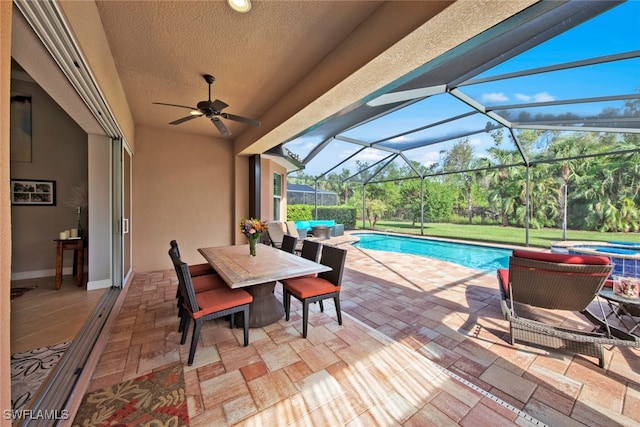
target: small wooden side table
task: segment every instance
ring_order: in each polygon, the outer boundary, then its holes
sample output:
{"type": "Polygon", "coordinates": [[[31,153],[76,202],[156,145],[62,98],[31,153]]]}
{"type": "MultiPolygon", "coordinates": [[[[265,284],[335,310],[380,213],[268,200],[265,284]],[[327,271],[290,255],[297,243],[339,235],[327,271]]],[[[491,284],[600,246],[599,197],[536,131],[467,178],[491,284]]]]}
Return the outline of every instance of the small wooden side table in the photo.
{"type": "Polygon", "coordinates": [[[57,243],[56,258],[55,290],[60,289],[62,282],[63,255],[65,250],[73,250],[74,252],[73,273],[76,278],[79,287],[83,286],[83,279],[84,271],[83,273],[84,257],[84,242],[82,238],[74,238],[70,239],[53,239],[57,243]]]}

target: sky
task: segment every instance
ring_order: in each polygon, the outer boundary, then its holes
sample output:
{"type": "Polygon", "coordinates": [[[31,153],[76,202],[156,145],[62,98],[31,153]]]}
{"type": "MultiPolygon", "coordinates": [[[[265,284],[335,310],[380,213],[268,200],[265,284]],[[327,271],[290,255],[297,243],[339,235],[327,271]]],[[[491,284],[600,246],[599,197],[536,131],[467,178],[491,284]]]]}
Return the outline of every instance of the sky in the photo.
{"type": "MultiPolygon", "coordinates": [[[[465,86],[460,88],[466,94],[486,106],[497,106],[638,93],[640,89],[640,57],[627,60],[613,62],[465,86]]],[[[490,77],[535,68],[640,50],[640,0],[631,0],[489,70],[476,77],[490,77]]],[[[415,103],[408,107],[344,133],[348,137],[370,142],[390,137],[424,125],[473,111],[470,107],[448,94],[439,94],[415,103]]],[[[477,115],[426,130],[414,135],[407,135],[394,139],[389,146],[404,147],[417,138],[445,138],[466,131],[481,131],[489,120],[485,115],[477,115]]],[[[359,145],[334,140],[307,165],[304,172],[313,176],[319,176],[360,149],[359,145]]],[[[542,107],[530,111],[559,114],[566,112],[588,115],[597,114],[607,107],[622,108],[623,101],[604,102],[542,107]]],[[[442,152],[461,139],[455,139],[407,151],[405,156],[427,166],[439,161],[442,152]]],[[[379,150],[368,149],[338,167],[334,172],[347,168],[355,171],[356,160],[372,164],[386,157],[390,153],[379,150]]],[[[482,132],[468,137],[479,157],[494,143],[487,132],[482,132]]],[[[304,158],[316,144],[301,139],[287,143],[286,148],[304,158]]]]}

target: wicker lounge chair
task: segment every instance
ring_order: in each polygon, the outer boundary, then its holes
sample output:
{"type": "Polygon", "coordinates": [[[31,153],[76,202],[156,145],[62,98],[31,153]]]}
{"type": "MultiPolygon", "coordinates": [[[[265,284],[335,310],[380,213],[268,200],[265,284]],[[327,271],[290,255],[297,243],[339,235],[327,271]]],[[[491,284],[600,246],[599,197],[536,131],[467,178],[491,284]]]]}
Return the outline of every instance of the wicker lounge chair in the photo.
{"type": "Polygon", "coordinates": [[[313,241],[317,242],[323,239],[306,235],[306,229],[297,229],[294,221],[286,221],[287,234],[297,238],[298,240],[296,248],[296,252],[300,253],[302,250],[303,241],[313,241]]]}
{"type": "Polygon", "coordinates": [[[284,228],[285,224],[281,222],[269,222],[267,225],[267,232],[270,244],[274,247],[279,248],[281,247],[284,235],[286,234],[284,228]]]}
{"type": "Polygon", "coordinates": [[[501,293],[501,306],[505,319],[509,321],[512,346],[516,341],[539,346],[564,350],[599,358],[599,367],[604,367],[604,358],[603,345],[640,347],[640,343],[637,338],[609,325],[604,316],[598,317],[587,309],[604,284],[612,269],[608,258],[599,256],[583,256],[514,250],[509,263],[509,269],[500,269],[497,274],[501,293]],[[578,311],[596,326],[592,331],[570,329],[519,316],[516,312],[518,307],[517,303],[554,310],[578,311]]]}

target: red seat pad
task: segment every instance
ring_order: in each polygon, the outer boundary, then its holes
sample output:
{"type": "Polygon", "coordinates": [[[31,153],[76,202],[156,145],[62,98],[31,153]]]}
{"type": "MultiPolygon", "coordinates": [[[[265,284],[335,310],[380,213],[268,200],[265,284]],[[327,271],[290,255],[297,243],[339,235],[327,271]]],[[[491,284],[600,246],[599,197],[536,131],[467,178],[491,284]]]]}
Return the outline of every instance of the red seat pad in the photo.
{"type": "Polygon", "coordinates": [[[228,288],[226,282],[217,274],[211,274],[209,275],[204,275],[200,276],[192,277],[192,281],[195,292],[198,293],[218,288],[228,288]]]}
{"type": "Polygon", "coordinates": [[[201,264],[189,265],[189,270],[192,277],[211,274],[217,274],[210,264],[206,263],[201,264]]]}
{"type": "Polygon", "coordinates": [[[520,250],[513,250],[512,256],[515,257],[530,259],[541,261],[570,264],[606,265],[610,264],[609,258],[605,256],[571,254],[563,254],[543,252],[539,252],[520,250]]]}
{"type": "Polygon", "coordinates": [[[498,279],[506,295],[507,294],[508,296],[509,276],[509,270],[507,269],[498,269],[497,272],[498,279]]]}
{"type": "Polygon", "coordinates": [[[282,282],[283,284],[291,294],[303,299],[311,297],[336,292],[342,288],[325,279],[317,277],[298,277],[300,278],[287,279],[282,282]]]}
{"type": "Polygon", "coordinates": [[[253,297],[248,293],[241,289],[231,289],[227,287],[223,288],[219,288],[202,292],[196,294],[196,299],[198,303],[200,310],[192,315],[196,319],[205,315],[242,305],[251,303],[253,301],[253,297]]]}

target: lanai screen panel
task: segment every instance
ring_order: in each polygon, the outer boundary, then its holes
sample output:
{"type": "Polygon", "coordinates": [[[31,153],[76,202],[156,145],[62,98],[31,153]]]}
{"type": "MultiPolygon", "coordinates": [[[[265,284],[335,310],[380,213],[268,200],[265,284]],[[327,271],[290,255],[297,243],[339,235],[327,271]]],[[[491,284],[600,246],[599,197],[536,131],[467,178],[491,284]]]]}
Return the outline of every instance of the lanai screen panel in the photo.
{"type": "MultiPolygon", "coordinates": [[[[513,57],[504,51],[505,61],[499,62],[502,52],[489,52],[486,63],[496,62],[491,68],[477,67],[477,73],[470,72],[462,79],[441,81],[423,76],[421,81],[430,81],[432,85],[416,92],[430,95],[421,99],[407,99],[407,103],[394,105],[387,113],[364,121],[332,136],[345,141],[328,143],[319,155],[306,162],[306,172],[315,177],[325,172],[349,174],[354,172],[355,161],[369,165],[394,154],[402,154],[409,160],[436,171],[444,154],[465,141],[473,147],[473,168],[551,160],[558,155],[558,151],[569,151],[573,149],[558,147],[570,139],[578,141],[580,156],[598,154],[603,145],[585,143],[596,136],[581,132],[640,134],[640,24],[640,2],[630,1],[616,6],[574,27],[567,21],[568,30],[513,57]],[[366,150],[343,164],[344,158],[355,150],[366,150]],[[518,140],[521,149],[515,144],[514,137],[518,140]]],[[[639,149],[633,139],[618,136],[608,136],[606,150],[612,152],[634,146],[639,149]]],[[[306,141],[302,138],[287,144],[287,148],[303,153],[306,141]]],[[[590,2],[582,3],[587,11],[590,2]]],[[[307,146],[306,152],[313,150],[307,146]]]]}
{"type": "Polygon", "coordinates": [[[373,168],[374,172],[363,173],[359,175],[359,179],[370,183],[410,179],[411,178],[419,178],[418,172],[423,173],[419,164],[415,164],[411,165],[400,156],[395,156],[385,162],[381,162],[373,168]]]}
{"type": "Polygon", "coordinates": [[[476,112],[470,106],[447,94],[442,94],[429,97],[411,104],[403,108],[376,119],[355,127],[340,134],[342,136],[355,139],[369,143],[373,143],[390,139],[417,129],[449,120],[453,117],[461,116],[476,112]]]}
{"type": "MultiPolygon", "coordinates": [[[[474,78],[483,78],[570,62],[586,60],[608,55],[613,55],[638,50],[640,42],[640,28],[637,24],[640,11],[640,4],[635,1],[627,1],[601,14],[522,53],[513,58],[493,67],[474,78]],[[635,25],[620,25],[630,21],[629,17],[635,17],[635,25]]],[[[606,87],[610,82],[605,79],[597,78],[595,82],[606,87]]]]}
{"type": "Polygon", "coordinates": [[[379,143],[378,146],[394,149],[403,150],[409,150],[426,145],[430,145],[456,139],[462,138],[482,132],[499,129],[503,126],[485,115],[475,112],[468,115],[464,115],[434,126],[385,141],[379,143]]]}

